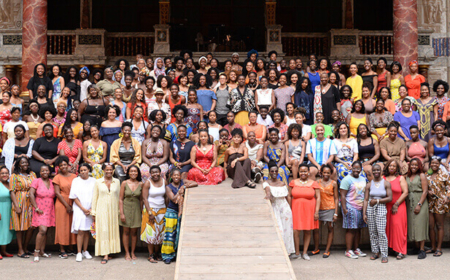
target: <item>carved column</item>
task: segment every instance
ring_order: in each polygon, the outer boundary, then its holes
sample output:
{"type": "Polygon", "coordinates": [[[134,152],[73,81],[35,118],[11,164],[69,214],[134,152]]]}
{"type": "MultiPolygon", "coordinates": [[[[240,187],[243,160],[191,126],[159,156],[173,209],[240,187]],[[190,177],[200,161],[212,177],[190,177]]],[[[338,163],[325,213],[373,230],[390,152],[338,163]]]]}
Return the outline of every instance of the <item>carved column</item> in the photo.
{"type": "Polygon", "coordinates": [[[276,0],[266,0],[266,8],[265,6],[266,19],[265,17],[266,23],[265,21],[266,26],[269,25],[275,25],[276,23],[276,0]]]}
{"type": "Polygon", "coordinates": [[[265,10],[266,14],[266,51],[268,52],[273,50],[277,51],[279,57],[282,57],[283,50],[282,46],[281,37],[281,32],[282,26],[276,24],[276,0],[266,0],[266,6],[265,10]]]}
{"type": "Polygon", "coordinates": [[[162,24],[168,24],[170,21],[170,1],[168,0],[160,0],[159,5],[160,10],[159,13],[159,23],[162,24]]]}
{"type": "Polygon", "coordinates": [[[353,11],[353,0],[343,0],[343,27],[346,29],[352,29],[354,28],[353,11]]]}
{"type": "Polygon", "coordinates": [[[160,24],[154,26],[155,32],[155,40],[153,54],[156,56],[161,55],[165,55],[170,52],[170,32],[169,34],[170,27],[168,24],[170,21],[170,0],[159,0],[159,7],[160,8],[159,15],[159,20],[160,24]]]}
{"type": "Polygon", "coordinates": [[[47,0],[23,0],[23,20],[22,37],[23,35],[22,44],[22,93],[28,93],[27,86],[29,79],[32,77],[35,65],[41,63],[47,64],[47,0]]]}
{"type": "Polygon", "coordinates": [[[409,69],[408,64],[410,61],[418,59],[418,34],[417,11],[417,0],[393,0],[393,9],[394,17],[393,21],[394,53],[394,60],[399,61],[403,67],[403,74],[405,75],[409,74],[409,69]]]}
{"type": "Polygon", "coordinates": [[[5,76],[11,81],[11,85],[16,83],[15,75],[16,69],[15,70],[15,65],[6,65],[4,66],[5,70],[5,76]]]}
{"type": "Polygon", "coordinates": [[[92,7],[92,0],[80,0],[80,28],[83,29],[88,29],[92,27],[92,22],[91,18],[92,14],[91,15],[92,7]]]}

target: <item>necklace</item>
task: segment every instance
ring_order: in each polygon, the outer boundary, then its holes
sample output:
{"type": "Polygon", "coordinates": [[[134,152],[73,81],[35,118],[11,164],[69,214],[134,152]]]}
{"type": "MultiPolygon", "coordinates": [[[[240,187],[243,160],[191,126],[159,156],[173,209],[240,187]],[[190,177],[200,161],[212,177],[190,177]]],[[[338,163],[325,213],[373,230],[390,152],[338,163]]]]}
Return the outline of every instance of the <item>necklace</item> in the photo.
{"type": "Polygon", "coordinates": [[[376,182],[375,180],[374,182],[375,188],[379,188],[381,185],[381,181],[376,182]]]}
{"type": "Polygon", "coordinates": [[[300,184],[304,185],[308,183],[308,180],[304,181],[303,181],[299,179],[300,184]]]}
{"type": "Polygon", "coordinates": [[[39,119],[39,115],[38,114],[37,118],[34,118],[33,114],[30,115],[33,120],[34,123],[37,124],[39,119]]]}

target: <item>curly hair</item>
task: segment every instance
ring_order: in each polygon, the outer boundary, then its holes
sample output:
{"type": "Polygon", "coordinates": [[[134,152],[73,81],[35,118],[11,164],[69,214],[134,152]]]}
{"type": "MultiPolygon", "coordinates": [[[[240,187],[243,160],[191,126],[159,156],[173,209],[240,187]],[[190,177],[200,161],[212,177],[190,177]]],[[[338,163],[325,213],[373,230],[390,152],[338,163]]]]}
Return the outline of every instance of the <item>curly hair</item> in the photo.
{"type": "Polygon", "coordinates": [[[291,140],[292,138],[292,132],[293,130],[297,130],[299,133],[299,139],[301,138],[302,134],[302,128],[299,124],[295,123],[291,124],[290,124],[287,131],[288,139],[291,140]]]}
{"type": "Polygon", "coordinates": [[[420,159],[418,158],[415,158],[411,159],[411,160],[408,165],[408,169],[407,176],[410,177],[413,175],[411,169],[411,164],[414,162],[412,161],[416,161],[418,165],[418,169],[417,174],[420,174],[424,172],[423,167],[423,165],[420,159]]]}
{"type": "Polygon", "coordinates": [[[180,105],[177,105],[173,108],[171,113],[173,114],[171,115],[175,115],[177,111],[178,112],[180,110],[182,110],[184,114],[183,118],[184,117],[186,117],[188,113],[188,112],[187,108],[183,105],[179,104],[180,105]]]}
{"type": "Polygon", "coordinates": [[[393,162],[397,163],[396,164],[396,170],[395,174],[396,176],[400,174],[400,166],[399,162],[395,159],[390,159],[386,164],[383,171],[383,175],[387,177],[388,176],[390,176],[389,169],[390,164],[393,162]]]}
{"type": "Polygon", "coordinates": [[[200,79],[201,77],[205,77],[206,82],[205,84],[206,88],[210,88],[212,84],[212,80],[211,76],[205,74],[199,73],[195,75],[193,79],[193,83],[196,89],[199,89],[200,87],[200,79]]]}
{"type": "Polygon", "coordinates": [[[440,80],[436,80],[438,81],[434,82],[433,87],[433,91],[436,92],[437,92],[438,85],[439,87],[441,84],[444,88],[444,94],[448,92],[449,90],[449,85],[446,81],[440,80]]]}
{"type": "Polygon", "coordinates": [[[52,114],[52,118],[53,118],[57,115],[57,111],[56,111],[55,107],[48,104],[45,104],[41,106],[39,110],[39,115],[41,118],[45,120],[45,114],[46,112],[50,112],[52,114]]]}
{"type": "Polygon", "coordinates": [[[156,116],[158,112],[161,112],[162,116],[162,122],[164,122],[166,120],[167,116],[165,112],[163,110],[157,109],[158,110],[153,110],[150,114],[149,119],[153,122],[157,121],[156,120],[156,116]]]}
{"type": "Polygon", "coordinates": [[[281,120],[282,121],[284,120],[285,116],[285,115],[284,111],[278,108],[276,108],[272,110],[270,114],[270,115],[273,121],[275,119],[274,117],[276,113],[280,114],[281,120]]]}

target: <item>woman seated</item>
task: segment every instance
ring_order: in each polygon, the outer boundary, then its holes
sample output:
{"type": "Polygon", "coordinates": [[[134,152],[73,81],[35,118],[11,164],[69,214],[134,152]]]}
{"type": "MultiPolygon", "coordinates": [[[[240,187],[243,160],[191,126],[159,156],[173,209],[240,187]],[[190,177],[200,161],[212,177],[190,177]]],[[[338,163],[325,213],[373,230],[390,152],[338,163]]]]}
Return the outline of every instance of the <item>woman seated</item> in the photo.
{"type": "Polygon", "coordinates": [[[191,151],[191,164],[193,167],[188,173],[188,180],[195,181],[201,185],[217,185],[225,179],[225,174],[223,169],[219,167],[215,167],[216,163],[217,155],[214,146],[211,141],[210,136],[207,130],[199,130],[199,142],[191,151]]]}
{"type": "Polygon", "coordinates": [[[74,135],[74,138],[77,139],[81,140],[82,139],[83,129],[83,125],[78,119],[78,115],[77,110],[73,108],[68,111],[67,116],[65,123],[61,124],[59,128],[58,135],[58,137],[62,137],[64,127],[71,127],[74,135]]]}
{"type": "MultiPolygon", "coordinates": [[[[198,130],[201,130],[207,130],[209,135],[209,126],[207,122],[202,120],[203,121],[198,122],[197,125],[198,131],[197,129],[197,131],[191,134],[190,135],[189,139],[195,143],[198,143],[199,141],[199,135],[198,130]]],[[[212,135],[210,135],[210,139],[212,143],[214,143],[214,139],[212,135]]]]}
{"type": "Polygon", "coordinates": [[[286,152],[285,145],[280,141],[279,134],[279,130],[276,128],[269,128],[269,140],[264,145],[264,152],[263,150],[264,160],[266,163],[263,169],[263,175],[264,180],[268,180],[269,176],[269,172],[268,163],[271,161],[275,161],[279,167],[278,174],[278,179],[284,182],[284,184],[288,185],[288,183],[290,172],[288,168],[284,165],[286,156],[285,154],[286,152]]]}
{"type": "Polygon", "coordinates": [[[292,171],[294,180],[298,178],[298,169],[299,165],[303,162],[305,155],[306,150],[306,146],[305,142],[301,139],[302,130],[301,126],[295,123],[290,125],[288,129],[287,135],[289,140],[285,142],[285,149],[289,152],[286,155],[286,166],[292,171]]]}
{"type": "Polygon", "coordinates": [[[162,131],[161,135],[160,136],[161,139],[164,139],[166,133],[167,125],[165,122],[167,116],[164,111],[160,110],[154,110],[150,113],[149,118],[149,124],[150,124],[147,129],[147,135],[150,135],[151,133],[152,126],[157,126],[161,127],[162,131]]]}
{"type": "Polygon", "coordinates": [[[379,143],[372,138],[368,126],[364,124],[360,124],[358,127],[357,138],[356,138],[358,145],[359,159],[362,163],[363,170],[370,182],[373,178],[372,169],[373,164],[377,163],[383,169],[384,165],[379,161],[381,152],[380,153],[380,148],[379,143]]]}
{"type": "MultiPolygon", "coordinates": [[[[365,124],[369,127],[370,127],[370,123],[368,122],[368,118],[365,112],[365,108],[364,103],[360,100],[355,101],[355,102],[351,112],[347,117],[346,121],[349,125],[351,138],[352,137],[356,138],[357,130],[358,126],[361,124],[365,124]]],[[[376,139],[375,135],[372,135],[373,138],[376,139]]]]}
{"type": "Polygon", "coordinates": [[[405,160],[406,154],[406,144],[401,138],[397,137],[398,129],[395,121],[388,126],[388,137],[381,141],[380,146],[381,153],[385,161],[384,163],[392,159],[399,161],[401,172],[401,174],[405,174],[408,170],[408,166],[405,160]]]}
{"type": "Polygon", "coordinates": [[[243,143],[243,133],[241,129],[234,129],[232,132],[232,146],[227,149],[225,153],[224,166],[226,173],[229,177],[233,179],[232,188],[238,188],[246,186],[251,188],[255,188],[256,184],[251,180],[251,162],[248,158],[248,151],[246,147],[243,143]]]}
{"type": "Polygon", "coordinates": [[[442,172],[443,171],[447,173],[450,171],[450,138],[445,136],[444,132],[445,132],[446,128],[443,124],[439,124],[434,126],[436,136],[430,139],[428,143],[428,154],[430,158],[437,156],[440,158],[442,172]]]}
{"type": "Polygon", "coordinates": [[[28,132],[29,128],[25,122],[20,120],[20,108],[16,107],[11,108],[11,113],[12,119],[5,124],[4,123],[2,136],[4,144],[7,140],[15,137],[15,127],[20,124],[21,125],[25,128],[25,133],[28,138],[29,134],[28,132]]]}
{"type": "MultiPolygon", "coordinates": [[[[124,89],[120,88],[118,88],[114,90],[114,100],[112,100],[110,105],[115,105],[119,108],[119,112],[121,112],[116,116],[116,120],[123,122],[126,118],[126,104],[124,101],[124,100],[128,102],[129,100],[130,99],[127,100],[123,93],[124,91],[124,89]]],[[[108,118],[108,115],[105,116],[108,118]]]]}
{"type": "Polygon", "coordinates": [[[105,163],[108,149],[107,144],[103,141],[100,140],[98,127],[95,124],[90,127],[90,132],[89,134],[91,138],[83,143],[83,158],[84,162],[88,163],[92,168],[92,175],[95,179],[99,179],[103,177],[104,173],[103,172],[102,164],[105,163]]]}
{"type": "Polygon", "coordinates": [[[29,136],[34,140],[38,139],[37,134],[37,130],[40,125],[44,120],[45,119],[41,118],[39,114],[40,106],[36,101],[30,101],[29,105],[28,106],[28,110],[24,111],[23,121],[27,122],[26,123],[29,128],[29,136]]]}
{"type": "Polygon", "coordinates": [[[167,128],[165,139],[170,142],[174,141],[178,138],[177,129],[179,125],[183,125],[186,126],[187,130],[187,137],[189,138],[190,134],[193,132],[191,126],[189,125],[185,122],[185,118],[188,114],[188,110],[185,106],[181,105],[176,105],[171,113],[176,116],[175,117],[175,122],[170,124],[167,128]]]}
{"type": "Polygon", "coordinates": [[[58,102],[57,107],[57,113],[55,117],[53,118],[53,122],[57,124],[59,128],[59,126],[65,123],[67,114],[66,107],[67,109],[67,105],[63,102],[58,102]]]}
{"type": "Polygon", "coordinates": [[[324,131],[324,136],[325,138],[329,138],[333,137],[333,130],[331,126],[323,123],[324,118],[324,114],[321,112],[317,112],[316,115],[316,123],[310,126],[311,128],[312,138],[316,138],[317,136],[316,131],[316,127],[319,123],[320,124],[323,126],[325,133],[324,131]]]}
{"type": "Polygon", "coordinates": [[[69,161],[68,172],[78,175],[78,165],[81,159],[82,155],[82,143],[79,139],[75,139],[73,131],[71,127],[65,127],[63,134],[64,138],[58,145],[58,154],[61,156],[67,156],[69,161]]]}
{"type": "MultiPolygon", "coordinates": [[[[416,125],[412,125],[410,129],[411,140],[407,141],[406,142],[406,161],[410,163],[413,158],[417,158],[421,160],[421,164],[425,166],[425,170],[428,170],[428,163],[429,159],[428,152],[428,143],[423,140],[419,138],[420,132],[420,131],[416,125]]],[[[432,140],[436,138],[432,138],[429,142],[434,141],[432,140]]]]}
{"type": "Polygon", "coordinates": [[[270,128],[276,128],[279,133],[278,138],[282,141],[287,140],[286,134],[289,127],[285,124],[283,122],[285,115],[284,111],[278,108],[276,108],[271,112],[271,116],[274,122],[274,124],[268,127],[270,131],[270,128]]]}
{"type": "Polygon", "coordinates": [[[253,133],[252,131],[247,134],[248,138],[245,144],[248,151],[248,156],[251,162],[252,176],[252,177],[256,183],[260,183],[259,182],[263,176],[262,172],[263,166],[264,168],[263,155],[264,145],[262,144],[258,144],[256,140],[256,136],[254,132],[253,133]]]}
{"type": "MultiPolygon", "coordinates": [[[[170,143],[169,147],[170,151],[170,155],[169,159],[171,164],[169,169],[172,170],[178,169],[181,173],[181,178],[186,180],[188,171],[192,168],[190,155],[192,149],[195,145],[195,143],[187,138],[187,129],[185,125],[178,125],[178,139],[170,143]]],[[[226,136],[228,139],[228,134],[226,136]]]]}
{"type": "Polygon", "coordinates": [[[13,163],[17,158],[21,156],[25,157],[29,159],[32,157],[32,151],[34,140],[30,138],[26,135],[26,131],[23,125],[20,124],[15,127],[14,131],[15,135],[15,138],[11,138],[7,140],[3,147],[2,154],[6,166],[11,174],[13,171],[13,163]]]}
{"type": "Polygon", "coordinates": [[[121,131],[122,122],[116,119],[119,113],[120,115],[120,108],[116,105],[108,105],[105,110],[105,113],[107,117],[107,120],[103,121],[100,128],[100,135],[102,139],[106,143],[108,147],[107,160],[109,160],[110,150],[112,143],[120,137],[119,135],[121,131]]]}
{"type": "Polygon", "coordinates": [[[127,170],[129,166],[137,165],[141,163],[141,146],[138,141],[131,136],[132,125],[129,121],[122,124],[122,131],[123,137],[115,140],[111,146],[110,162],[115,165],[115,169],[114,173],[116,178],[118,178],[122,183],[126,178],[127,170]]]}
{"type": "Polygon", "coordinates": [[[59,129],[59,125],[54,122],[53,119],[56,115],[57,113],[54,107],[50,105],[45,104],[40,106],[39,114],[42,119],[44,120],[40,125],[37,130],[37,138],[45,136],[43,129],[46,124],[50,124],[52,125],[53,137],[57,138],[59,129]]]}
{"type": "Polygon", "coordinates": [[[140,168],[141,173],[143,182],[147,181],[151,177],[150,171],[150,167],[154,165],[158,165],[161,170],[161,176],[166,179],[166,175],[169,170],[168,160],[169,156],[169,145],[166,141],[161,139],[159,135],[163,132],[159,126],[152,126],[150,138],[145,140],[142,144],[141,153],[143,162],[140,168]]]}
{"type": "Polygon", "coordinates": [[[248,133],[252,131],[253,133],[254,131],[258,144],[263,144],[266,140],[267,135],[266,134],[266,130],[267,130],[265,126],[257,123],[257,119],[258,115],[257,116],[257,111],[251,111],[253,112],[249,112],[248,117],[249,115],[249,124],[243,126],[243,133],[244,139],[248,139],[248,133]]]}
{"type": "Polygon", "coordinates": [[[54,168],[52,167],[58,157],[58,145],[61,140],[54,137],[54,129],[55,127],[51,124],[48,123],[44,125],[43,129],[45,136],[37,139],[34,144],[32,153],[33,157],[30,161],[30,166],[32,171],[37,174],[40,174],[40,170],[42,165],[49,165],[51,168],[51,172],[54,172],[54,168]]]}
{"type": "Polygon", "coordinates": [[[286,185],[278,179],[278,165],[274,162],[269,163],[269,175],[270,179],[264,182],[263,185],[266,194],[265,199],[270,200],[280,231],[281,232],[286,250],[289,255],[295,252],[293,233],[293,221],[291,207],[292,196],[288,189],[286,185]]]}
{"type": "Polygon", "coordinates": [[[384,139],[387,135],[387,128],[389,124],[394,120],[393,116],[390,112],[386,110],[385,106],[385,102],[382,98],[376,101],[375,111],[369,115],[369,121],[371,128],[371,133],[375,134],[379,142],[384,139]]]}
{"type": "Polygon", "coordinates": [[[404,98],[401,103],[402,105],[402,110],[395,113],[394,117],[394,121],[399,122],[400,126],[398,129],[399,137],[405,141],[407,141],[411,139],[411,137],[409,133],[409,129],[412,125],[416,125],[420,128],[421,125],[420,120],[420,116],[418,112],[414,111],[411,110],[411,106],[412,104],[409,98],[404,98]]]}
{"type": "Polygon", "coordinates": [[[143,119],[144,113],[145,113],[145,109],[140,106],[135,106],[134,109],[133,115],[132,119],[127,120],[127,122],[131,123],[132,127],[131,136],[138,141],[141,146],[142,143],[146,138],[147,130],[148,126],[149,126],[148,122],[143,119]]]}

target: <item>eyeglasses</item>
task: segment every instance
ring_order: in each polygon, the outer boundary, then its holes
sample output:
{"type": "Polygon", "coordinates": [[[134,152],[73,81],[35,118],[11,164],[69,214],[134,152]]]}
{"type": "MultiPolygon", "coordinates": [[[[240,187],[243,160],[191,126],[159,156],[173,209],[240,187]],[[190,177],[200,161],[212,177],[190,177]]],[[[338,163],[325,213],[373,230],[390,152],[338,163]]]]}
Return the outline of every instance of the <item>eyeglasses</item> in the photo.
{"type": "Polygon", "coordinates": [[[431,158],[432,160],[436,160],[441,161],[442,160],[441,157],[437,156],[432,156],[431,158]]]}

